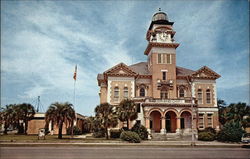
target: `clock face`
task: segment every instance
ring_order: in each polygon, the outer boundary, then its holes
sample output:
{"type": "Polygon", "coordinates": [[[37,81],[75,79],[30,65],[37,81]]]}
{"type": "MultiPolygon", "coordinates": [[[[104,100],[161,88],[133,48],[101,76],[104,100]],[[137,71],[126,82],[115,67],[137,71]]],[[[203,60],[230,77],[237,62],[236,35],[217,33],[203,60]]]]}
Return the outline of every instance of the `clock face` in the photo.
{"type": "Polygon", "coordinates": [[[168,36],[166,32],[162,31],[159,36],[160,38],[160,40],[165,41],[167,40],[168,36]]]}

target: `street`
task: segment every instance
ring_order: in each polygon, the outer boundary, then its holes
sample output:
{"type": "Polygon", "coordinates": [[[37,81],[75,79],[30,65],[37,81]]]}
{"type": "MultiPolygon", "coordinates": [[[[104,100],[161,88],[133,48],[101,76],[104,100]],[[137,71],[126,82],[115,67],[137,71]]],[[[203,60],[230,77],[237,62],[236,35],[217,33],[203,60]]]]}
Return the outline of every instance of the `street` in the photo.
{"type": "Polygon", "coordinates": [[[133,146],[131,147],[109,147],[105,146],[101,147],[100,146],[80,147],[60,147],[52,146],[50,147],[0,147],[0,159],[63,159],[110,159],[114,158],[121,159],[135,158],[140,159],[162,159],[169,158],[174,159],[178,158],[193,159],[213,159],[217,158],[222,159],[250,159],[250,149],[238,148],[197,148],[199,147],[191,148],[172,148],[150,147],[133,146]]]}

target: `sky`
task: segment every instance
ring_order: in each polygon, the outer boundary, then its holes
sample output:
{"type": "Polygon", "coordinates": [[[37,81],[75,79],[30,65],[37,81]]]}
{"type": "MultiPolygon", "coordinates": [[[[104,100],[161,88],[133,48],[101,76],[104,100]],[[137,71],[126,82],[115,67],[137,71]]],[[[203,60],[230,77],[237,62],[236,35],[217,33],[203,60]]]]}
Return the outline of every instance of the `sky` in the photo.
{"type": "Polygon", "coordinates": [[[180,45],[177,49],[177,65],[183,67],[196,70],[205,65],[221,75],[217,82],[217,92],[218,98],[225,100],[227,104],[241,102],[249,103],[249,5],[247,0],[213,0],[209,1],[201,0],[151,1],[147,0],[111,1],[98,0],[94,1],[68,1],[64,0],[54,1],[49,0],[39,1],[25,0],[21,1],[1,1],[1,106],[9,104],[28,102],[37,107],[37,97],[40,96],[40,110],[45,111],[52,102],[68,102],[75,104],[76,111],[84,115],[94,115],[94,109],[99,103],[99,90],[96,77],[100,73],[121,62],[130,65],[147,59],[144,53],[147,45],[146,34],[153,14],[157,12],[159,8],[167,14],[170,21],[174,21],[175,39],[180,45]],[[77,63],[76,99],[74,103],[74,85],[73,74],[77,63]]]}

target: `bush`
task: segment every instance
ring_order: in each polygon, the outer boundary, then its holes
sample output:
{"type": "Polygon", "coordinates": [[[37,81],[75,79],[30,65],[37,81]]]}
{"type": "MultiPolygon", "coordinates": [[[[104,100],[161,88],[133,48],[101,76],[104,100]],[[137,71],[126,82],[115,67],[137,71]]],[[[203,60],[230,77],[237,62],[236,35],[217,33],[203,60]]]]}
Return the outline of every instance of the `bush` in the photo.
{"type": "Polygon", "coordinates": [[[217,136],[217,140],[220,141],[225,141],[236,142],[240,142],[241,140],[241,138],[244,132],[245,132],[242,128],[240,123],[238,122],[236,123],[232,122],[228,122],[230,123],[226,123],[224,126],[219,132],[217,136]]]}
{"type": "Polygon", "coordinates": [[[215,135],[216,135],[216,130],[215,129],[211,127],[208,127],[204,129],[204,132],[209,132],[215,135]]]}
{"type": "MultiPolygon", "coordinates": [[[[82,131],[76,126],[74,126],[73,129],[73,134],[76,135],[81,135],[82,133],[82,131]]],[[[66,133],[68,134],[66,135],[71,135],[71,127],[69,127],[69,129],[68,127],[66,131],[68,131],[66,133]]]]}
{"type": "Polygon", "coordinates": [[[93,137],[98,138],[106,137],[105,136],[105,129],[101,128],[99,129],[95,129],[94,134],[93,132],[93,137]]]}
{"type": "Polygon", "coordinates": [[[205,132],[199,132],[198,135],[198,140],[207,141],[214,141],[216,136],[216,135],[212,133],[207,131],[208,132],[203,131],[205,132]]]}
{"type": "Polygon", "coordinates": [[[137,123],[132,127],[131,131],[136,132],[142,140],[147,140],[148,138],[148,132],[146,128],[142,125],[140,123],[137,123]]]}
{"type": "Polygon", "coordinates": [[[140,143],[141,140],[138,134],[134,132],[128,131],[123,131],[120,136],[120,137],[122,140],[134,143],[140,143]]]}
{"type": "Polygon", "coordinates": [[[119,129],[117,130],[110,130],[110,137],[113,138],[120,138],[121,132],[121,130],[119,129]]]}

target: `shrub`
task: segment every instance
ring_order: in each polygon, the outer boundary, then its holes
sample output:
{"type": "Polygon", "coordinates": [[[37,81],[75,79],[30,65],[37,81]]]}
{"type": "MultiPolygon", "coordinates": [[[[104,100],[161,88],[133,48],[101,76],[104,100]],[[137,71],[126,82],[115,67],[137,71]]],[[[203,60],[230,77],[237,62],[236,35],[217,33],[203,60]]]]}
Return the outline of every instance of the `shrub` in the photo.
{"type": "Polygon", "coordinates": [[[216,130],[215,129],[211,127],[208,127],[204,129],[204,132],[209,132],[215,135],[216,135],[216,130]]]}
{"type": "Polygon", "coordinates": [[[93,137],[98,138],[106,137],[105,136],[105,129],[101,128],[97,129],[96,128],[94,132],[93,133],[93,137]]]}
{"type": "Polygon", "coordinates": [[[236,142],[240,142],[241,140],[242,134],[243,136],[244,130],[242,128],[240,123],[238,121],[237,123],[233,122],[228,122],[230,123],[226,123],[224,126],[219,132],[217,136],[217,140],[220,141],[225,141],[236,142]]]}
{"type": "MultiPolygon", "coordinates": [[[[73,134],[76,135],[81,135],[82,133],[80,129],[76,126],[74,126],[73,129],[73,134]]],[[[69,127],[69,129],[68,127],[66,131],[68,131],[66,133],[68,134],[66,135],[71,135],[71,127],[69,127]]]]}
{"type": "Polygon", "coordinates": [[[123,131],[120,136],[120,137],[122,140],[134,143],[140,143],[141,140],[138,134],[134,132],[128,131],[123,131]]]}
{"type": "Polygon", "coordinates": [[[115,130],[110,130],[110,137],[113,138],[120,138],[121,132],[121,130],[119,129],[117,130],[113,129],[115,130]]]}
{"type": "Polygon", "coordinates": [[[206,131],[202,132],[199,132],[198,135],[198,140],[207,141],[211,141],[215,140],[216,135],[210,132],[204,132],[206,131]]]}
{"type": "Polygon", "coordinates": [[[147,140],[148,138],[148,132],[146,128],[142,125],[140,123],[137,123],[132,127],[131,131],[136,132],[142,140],[147,140]]]}

